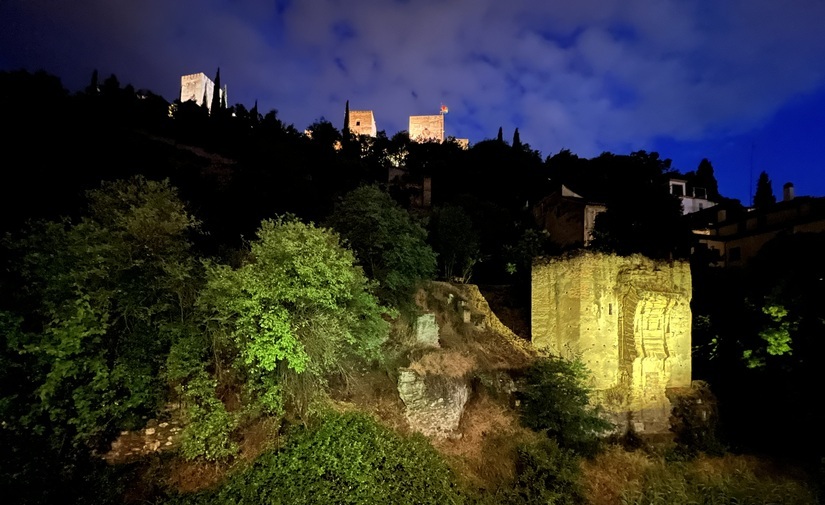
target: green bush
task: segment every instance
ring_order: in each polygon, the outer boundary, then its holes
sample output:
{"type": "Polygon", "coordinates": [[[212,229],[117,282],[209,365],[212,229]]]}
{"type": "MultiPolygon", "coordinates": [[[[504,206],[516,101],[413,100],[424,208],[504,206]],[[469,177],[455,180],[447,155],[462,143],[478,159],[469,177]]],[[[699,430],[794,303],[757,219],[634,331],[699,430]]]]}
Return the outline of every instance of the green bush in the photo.
{"type": "Polygon", "coordinates": [[[753,505],[775,504],[792,505],[809,505],[817,502],[812,490],[801,483],[788,479],[758,475],[746,465],[736,465],[723,471],[709,467],[696,466],[685,463],[656,464],[646,472],[642,488],[637,491],[625,493],[620,500],[623,505],[712,505],[720,504],[753,505]]]}
{"type": "Polygon", "coordinates": [[[524,445],[518,448],[517,475],[513,488],[498,500],[505,503],[536,505],[572,505],[584,502],[580,482],[581,471],[579,465],[579,459],[572,451],[563,449],[554,440],[544,440],[538,443],[524,445]]]}
{"type": "Polygon", "coordinates": [[[207,264],[207,286],[201,293],[198,302],[219,353],[230,363],[221,363],[239,375],[254,406],[263,413],[281,414],[285,405],[303,417],[315,400],[326,392],[328,377],[345,372],[351,365],[379,357],[379,347],[387,339],[388,325],[382,317],[385,311],[371,292],[371,284],[355,261],[352,251],[344,247],[335,231],[302,222],[292,216],[262,222],[255,241],[251,242],[248,258],[239,268],[214,264],[207,264]]]}
{"type": "Polygon", "coordinates": [[[204,373],[197,376],[188,384],[184,396],[186,403],[185,410],[187,419],[187,423],[182,433],[181,442],[181,452],[186,459],[202,458],[212,461],[216,461],[235,454],[238,446],[229,438],[237,423],[236,416],[228,412],[220,399],[215,396],[216,382],[204,373]]]}
{"type": "Polygon", "coordinates": [[[287,504],[292,505],[315,504],[461,504],[467,501],[454,482],[454,476],[423,436],[401,437],[362,414],[328,414],[317,427],[292,433],[282,449],[264,454],[247,470],[235,476],[219,489],[181,499],[185,504],[287,504]]]}
{"type": "Polygon", "coordinates": [[[708,386],[704,385],[697,389],[697,396],[680,396],[674,400],[671,418],[671,430],[674,434],[677,445],[674,454],[670,455],[677,459],[695,457],[701,452],[714,455],[722,455],[727,450],[717,435],[719,422],[716,401],[708,386]]]}
{"type": "Polygon", "coordinates": [[[600,435],[612,428],[611,424],[600,417],[598,409],[591,406],[589,402],[589,390],[586,385],[589,373],[585,365],[579,361],[571,361],[558,357],[552,356],[538,359],[526,372],[521,382],[518,397],[521,403],[521,416],[523,424],[532,429],[545,432],[549,437],[556,440],[560,447],[573,450],[586,455],[593,454],[598,448],[600,435]]]}

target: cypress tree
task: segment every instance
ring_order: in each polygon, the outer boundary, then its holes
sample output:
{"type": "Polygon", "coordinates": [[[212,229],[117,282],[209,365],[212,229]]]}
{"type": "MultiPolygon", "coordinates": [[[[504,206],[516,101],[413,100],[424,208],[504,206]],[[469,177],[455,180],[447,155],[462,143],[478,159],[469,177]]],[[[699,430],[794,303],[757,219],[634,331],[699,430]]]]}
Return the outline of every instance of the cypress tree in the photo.
{"type": "Polygon", "coordinates": [[[503,142],[503,131],[501,126],[498,131],[497,140],[499,142],[503,142]]]}
{"type": "Polygon", "coordinates": [[[344,125],[342,131],[343,136],[345,139],[349,137],[350,133],[349,127],[350,117],[349,102],[347,99],[345,107],[345,112],[344,125]]]}
{"type": "Polygon", "coordinates": [[[705,158],[699,164],[696,173],[696,178],[697,184],[699,184],[706,189],[708,199],[713,200],[719,199],[718,183],[715,177],[713,167],[709,160],[705,158]]]}
{"type": "Polygon", "coordinates": [[[221,107],[221,96],[220,73],[220,68],[218,67],[215,80],[214,82],[213,93],[211,104],[211,111],[214,115],[221,107]]]}
{"type": "Polygon", "coordinates": [[[86,89],[87,94],[96,94],[100,92],[99,85],[99,81],[98,70],[94,68],[91,79],[90,84],[86,89]]]}
{"type": "Polygon", "coordinates": [[[521,144],[519,132],[518,128],[516,128],[514,132],[512,144],[513,149],[519,149],[521,148],[521,144]]]}
{"type": "Polygon", "coordinates": [[[756,208],[767,206],[776,203],[776,199],[772,188],[772,184],[766,172],[762,171],[760,174],[757,184],[753,204],[756,208]]]}

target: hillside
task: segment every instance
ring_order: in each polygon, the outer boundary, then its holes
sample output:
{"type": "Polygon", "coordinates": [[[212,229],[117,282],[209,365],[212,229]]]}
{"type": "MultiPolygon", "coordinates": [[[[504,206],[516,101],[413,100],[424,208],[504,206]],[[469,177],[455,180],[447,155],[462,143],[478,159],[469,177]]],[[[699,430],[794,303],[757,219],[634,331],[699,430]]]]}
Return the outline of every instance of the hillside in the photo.
{"type": "MultiPolygon", "coordinates": [[[[331,392],[332,410],[344,414],[364,413],[405,440],[415,433],[423,433],[445,461],[466,503],[546,503],[531,500],[556,495],[556,503],[583,503],[599,505],[626,503],[693,503],[694,497],[740,496],[742,503],[769,503],[760,498],[771,497],[783,503],[816,503],[804,473],[791,466],[781,468],[768,460],[730,454],[690,456],[673,438],[612,438],[595,457],[580,459],[556,454],[542,464],[525,457],[531,447],[541,447],[543,435],[521,425],[517,389],[526,369],[540,356],[529,342],[514,334],[499,320],[476,285],[431,282],[416,292],[416,324],[401,316],[394,321],[388,351],[392,358],[379,367],[359,371],[334,384],[331,392]],[[531,480],[545,471],[574,473],[564,477],[560,474],[545,482],[525,482],[525,463],[532,460],[531,480]],[[544,486],[569,495],[546,494],[544,486]]],[[[262,468],[260,458],[289,445],[291,433],[274,419],[260,419],[239,432],[240,454],[230,463],[218,465],[185,461],[175,454],[179,421],[173,408],[167,420],[152,420],[140,434],[124,433],[105,457],[113,466],[134,465],[139,468],[125,495],[126,501],[134,503],[163,496],[191,497],[195,503],[217,503],[252,471],[262,468]]]]}

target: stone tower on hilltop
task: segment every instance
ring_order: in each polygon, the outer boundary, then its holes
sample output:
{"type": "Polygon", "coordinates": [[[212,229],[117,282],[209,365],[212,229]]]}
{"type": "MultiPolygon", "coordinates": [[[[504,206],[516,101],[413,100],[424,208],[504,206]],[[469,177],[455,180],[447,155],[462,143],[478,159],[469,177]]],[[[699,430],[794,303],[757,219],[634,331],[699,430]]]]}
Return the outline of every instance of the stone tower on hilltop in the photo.
{"type": "Polygon", "coordinates": [[[372,110],[349,110],[349,101],[346,102],[345,128],[354,136],[364,135],[372,137],[376,137],[377,133],[377,127],[372,110]]]}
{"type": "MultiPolygon", "coordinates": [[[[197,105],[201,106],[205,103],[211,114],[212,100],[215,93],[215,83],[202,72],[185,75],[181,76],[181,84],[180,99],[181,103],[188,101],[194,101],[197,105]]],[[[218,89],[220,103],[227,103],[227,89],[225,85],[218,89]]]]}
{"type": "Polygon", "coordinates": [[[409,116],[409,136],[412,141],[419,142],[443,142],[445,138],[444,117],[443,113],[435,115],[431,115],[409,116]]]}

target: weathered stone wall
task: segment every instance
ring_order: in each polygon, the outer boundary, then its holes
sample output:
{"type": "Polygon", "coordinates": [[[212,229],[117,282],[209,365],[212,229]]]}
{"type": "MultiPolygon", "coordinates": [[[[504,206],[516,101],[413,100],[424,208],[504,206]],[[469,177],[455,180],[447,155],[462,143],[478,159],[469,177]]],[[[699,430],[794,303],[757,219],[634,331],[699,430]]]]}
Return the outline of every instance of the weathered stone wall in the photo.
{"type": "Polygon", "coordinates": [[[373,111],[369,110],[353,110],[349,112],[349,130],[356,135],[365,135],[373,137],[377,136],[377,126],[374,119],[373,111]]]}
{"type": "Polygon", "coordinates": [[[639,255],[628,257],[591,253],[584,253],[570,258],[536,261],[532,267],[532,341],[536,347],[567,358],[579,357],[590,369],[596,398],[621,429],[631,421],[638,432],[667,432],[671,406],[665,392],[669,388],[689,387],[691,382],[691,279],[689,265],[684,262],[657,262],[639,255]]]}
{"type": "MultiPolygon", "coordinates": [[[[203,73],[190,74],[181,76],[181,86],[180,99],[181,103],[191,100],[195,101],[197,105],[202,106],[204,97],[206,97],[206,106],[211,111],[211,103],[213,96],[214,82],[203,73]]],[[[226,100],[226,86],[219,91],[221,99],[226,100]]]]}
{"type": "Polygon", "coordinates": [[[444,142],[444,116],[440,114],[434,115],[410,116],[409,121],[409,136],[411,140],[418,142],[425,142],[429,141],[444,142]]]}
{"type": "Polygon", "coordinates": [[[207,99],[207,107],[211,107],[211,101],[213,93],[214,84],[203,72],[199,73],[186,75],[181,76],[181,94],[180,99],[182,103],[193,99],[199,106],[203,104],[203,99],[205,95],[207,99]]]}

